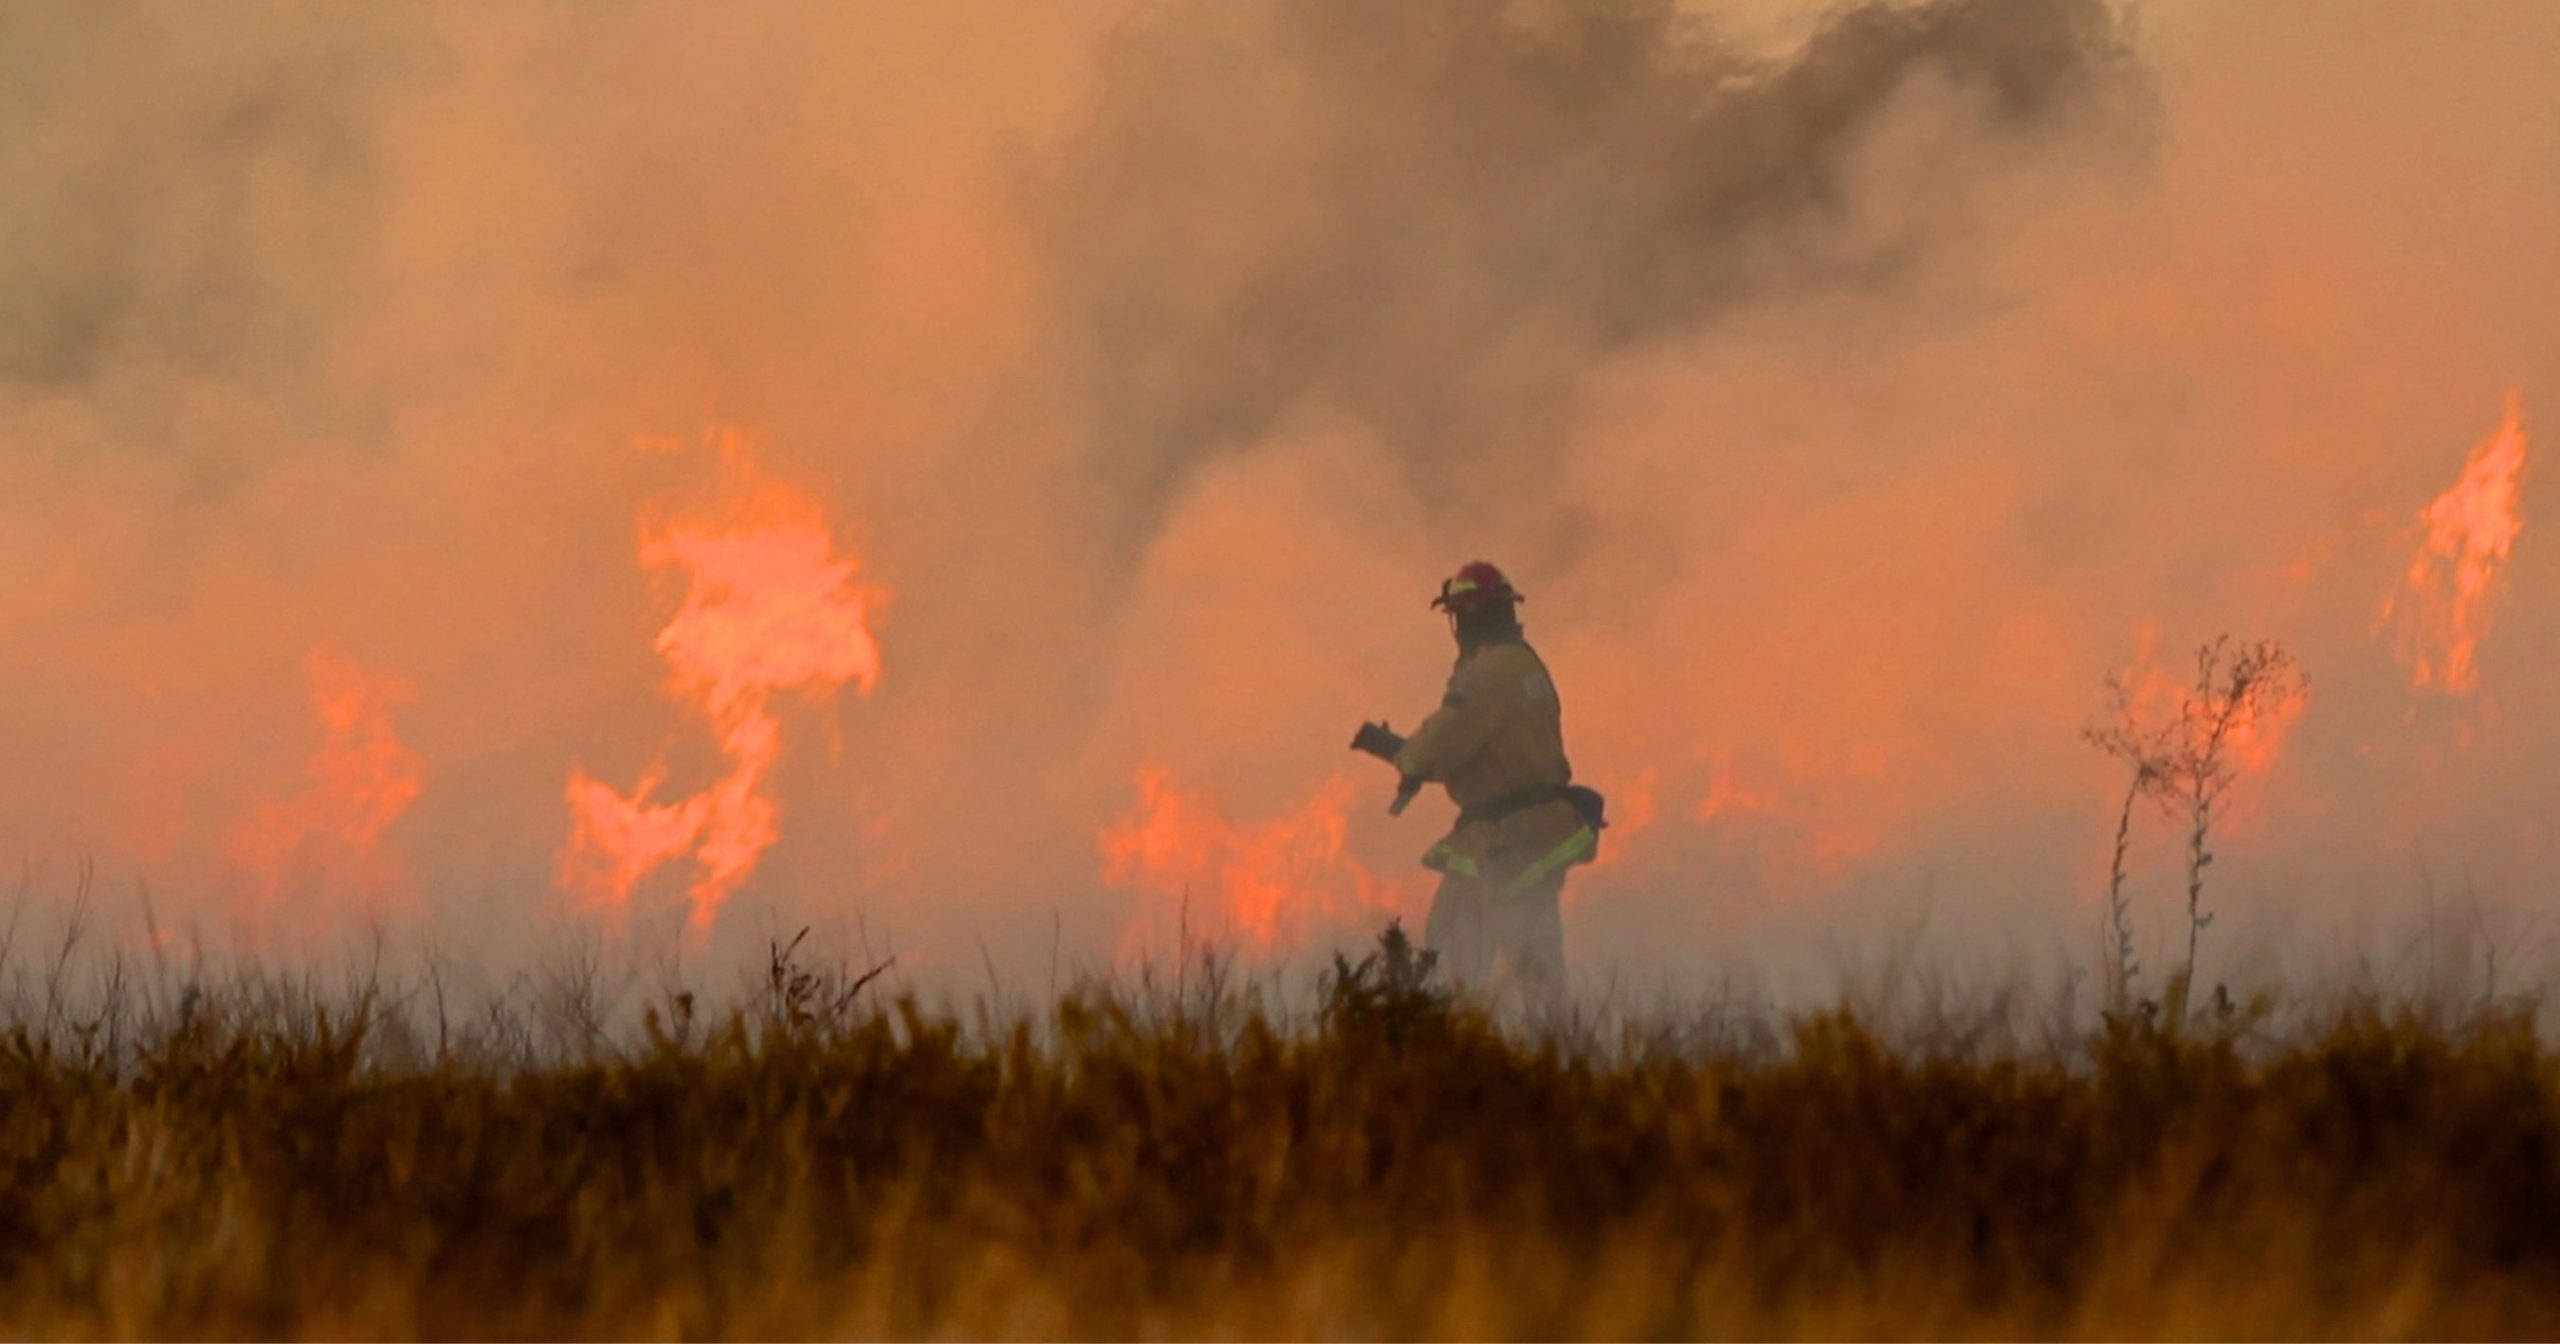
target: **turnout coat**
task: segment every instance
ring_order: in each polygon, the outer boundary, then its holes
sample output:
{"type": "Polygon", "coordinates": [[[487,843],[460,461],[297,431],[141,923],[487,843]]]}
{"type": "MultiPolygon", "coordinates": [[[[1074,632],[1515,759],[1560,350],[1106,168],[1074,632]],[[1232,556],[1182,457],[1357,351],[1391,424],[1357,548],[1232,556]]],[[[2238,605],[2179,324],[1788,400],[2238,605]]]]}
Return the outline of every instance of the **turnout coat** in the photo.
{"type": "Polygon", "coordinates": [[[1405,776],[1441,783],[1461,812],[1453,830],[1423,856],[1424,864],[1447,875],[1482,882],[1495,896],[1530,889],[1594,855],[1600,823],[1597,795],[1572,787],[1571,767],[1563,749],[1560,701],[1543,661],[1524,640],[1490,641],[1462,654],[1453,669],[1442,704],[1409,738],[1396,763],[1405,776]]]}

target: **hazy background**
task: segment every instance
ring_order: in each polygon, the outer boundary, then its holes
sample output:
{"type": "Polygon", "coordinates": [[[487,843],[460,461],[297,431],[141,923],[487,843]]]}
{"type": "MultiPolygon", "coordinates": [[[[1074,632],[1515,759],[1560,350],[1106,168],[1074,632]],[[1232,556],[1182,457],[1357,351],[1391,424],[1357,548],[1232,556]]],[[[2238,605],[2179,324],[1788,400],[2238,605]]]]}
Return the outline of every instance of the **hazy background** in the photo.
{"type": "MultiPolygon", "coordinates": [[[[1412,903],[1445,803],[1386,819],[1386,772],[1341,749],[1362,717],[1409,724],[1436,701],[1448,640],[1424,602],[1460,561],[1495,559],[1531,594],[1523,619],[1562,683],[1572,758],[1625,819],[1567,897],[1578,976],[1688,985],[1748,972],[1785,986],[1918,928],[1940,956],[1988,967],[2094,955],[2117,775],[2079,736],[2106,672],[2224,633],[2284,639],[2314,682],[2272,765],[2245,785],[2211,873],[2222,967],[2286,970],[2394,946],[2434,908],[2547,960],[2560,600],[2537,473],[2468,693],[2416,687],[2379,617],[2433,499],[2519,390],[2529,430],[2560,385],[2560,11],[2546,4],[1930,2],[1867,5],[1095,3],[1033,5],[14,6],[0,24],[0,850],[51,900],[90,858],[102,907],[270,952],[336,946],[376,917],[499,961],[614,923],[556,890],[572,770],[627,785],[661,762],[677,794],[717,773],[705,719],[667,694],[653,642],[683,584],[639,565],[635,528],[707,489],[709,456],[634,445],[739,426],[768,474],[818,498],[884,606],[879,690],[782,704],[779,842],[721,916],[711,957],[807,922],[896,951],[914,975],[1034,978],[1219,927],[1233,867],[1259,853],[1311,891],[1278,942],[1306,952],[1412,903]],[[1206,846],[1142,872],[1106,861],[1104,833],[1138,823],[1150,769],[1206,846]]],[[[2136,838],[2138,923],[2154,967],[2184,935],[2175,837],[2147,820],[2136,838]]],[[[643,885],[635,927],[671,929],[686,871],[643,885]]]]}

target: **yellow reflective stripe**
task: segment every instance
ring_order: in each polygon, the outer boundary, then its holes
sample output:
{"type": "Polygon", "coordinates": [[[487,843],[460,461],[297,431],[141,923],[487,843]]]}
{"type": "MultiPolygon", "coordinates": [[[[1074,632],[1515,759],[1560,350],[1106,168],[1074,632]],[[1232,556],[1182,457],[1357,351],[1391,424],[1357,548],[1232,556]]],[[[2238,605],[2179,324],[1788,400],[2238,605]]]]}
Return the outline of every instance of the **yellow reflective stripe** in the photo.
{"type": "MultiPolygon", "coordinates": [[[[1497,895],[1510,895],[1534,885],[1591,853],[1596,846],[1597,834],[1593,828],[1584,826],[1539,861],[1497,889],[1497,895]]],[[[1424,866],[1470,879],[1481,878],[1482,870],[1472,856],[1462,853],[1443,843],[1432,848],[1423,857],[1424,866]]]]}
{"type": "Polygon", "coordinates": [[[1480,868],[1472,857],[1455,850],[1444,843],[1434,846],[1424,857],[1423,862],[1426,867],[1472,879],[1480,876],[1480,868]]]}
{"type": "Polygon", "coordinates": [[[1597,834],[1590,826],[1582,826],[1574,835],[1502,888],[1504,895],[1516,893],[1535,885],[1593,850],[1596,845],[1597,834]]]}

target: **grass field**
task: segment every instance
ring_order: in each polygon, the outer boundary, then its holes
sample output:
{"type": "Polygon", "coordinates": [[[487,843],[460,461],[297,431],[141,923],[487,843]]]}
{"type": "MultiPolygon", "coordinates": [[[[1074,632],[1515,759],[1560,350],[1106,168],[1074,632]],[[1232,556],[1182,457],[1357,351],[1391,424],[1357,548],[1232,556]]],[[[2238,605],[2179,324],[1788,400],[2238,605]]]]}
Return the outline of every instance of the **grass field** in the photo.
{"type": "Polygon", "coordinates": [[[502,1006],[461,1013],[433,980],[312,985],[265,978],[110,977],[89,997],[24,992],[0,1050],[0,1332],[12,1337],[293,1336],[1591,1337],[1754,1336],[2549,1336],[2560,1332],[2560,1063],[2515,1002],[2446,1015],[2351,1002],[2271,1018],[2241,1010],[2177,1032],[2139,1015],[2088,1029],[1888,1030],[1845,1011],[1774,1020],[1701,1011],[1501,1029],[1383,962],[1330,984],[1320,1006],[1285,1015],[1215,974],[1121,992],[1085,987],[1026,1013],[943,1013],[777,951],[769,978],[729,1010],[668,993],[618,1033],[556,999],[551,1046],[502,1006]]]}

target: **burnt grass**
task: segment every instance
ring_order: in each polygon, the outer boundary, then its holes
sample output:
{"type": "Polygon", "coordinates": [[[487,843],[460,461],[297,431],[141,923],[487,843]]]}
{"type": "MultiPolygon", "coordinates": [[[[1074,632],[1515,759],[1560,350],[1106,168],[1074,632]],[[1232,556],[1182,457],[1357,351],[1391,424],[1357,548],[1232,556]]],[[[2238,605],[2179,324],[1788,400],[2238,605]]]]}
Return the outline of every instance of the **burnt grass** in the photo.
{"type": "Polygon", "coordinates": [[[1087,986],[1034,1013],[962,1014],[796,970],[714,1021],[684,995],[653,1002],[627,1040],[590,1031],[581,1049],[508,1054],[494,1013],[460,1025],[383,992],[123,994],[111,1009],[29,1015],[0,1039],[0,1331],[14,1337],[772,1337],[2544,1336],[2560,1333],[2560,1065],[2523,1004],[2433,1015],[2366,1001],[2325,1010],[2279,1036],[2242,1015],[2175,1030],[2137,1013],[2043,1044],[1896,1043],[1846,1009],[1721,1034],[1641,1021],[1545,1032],[1500,1026],[1409,975],[1345,968],[1311,1012],[1287,1018],[1225,989],[1178,999],[1087,986]]]}

